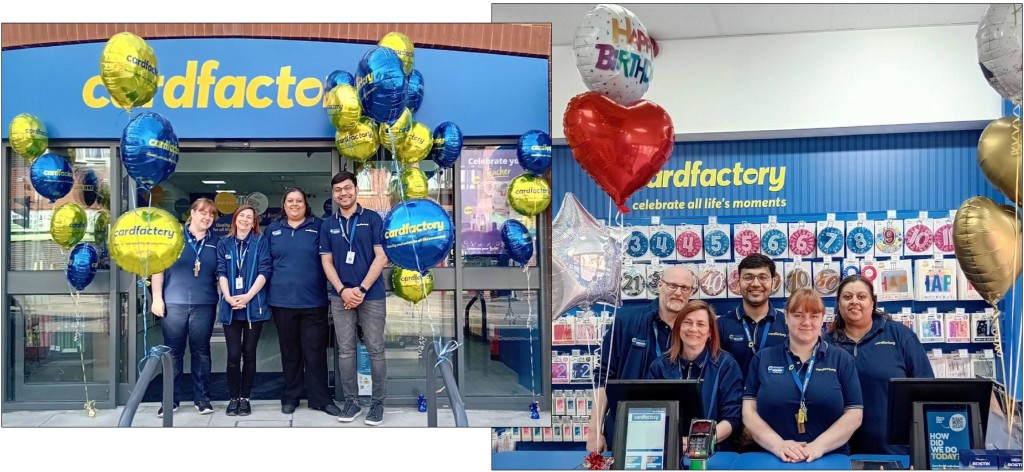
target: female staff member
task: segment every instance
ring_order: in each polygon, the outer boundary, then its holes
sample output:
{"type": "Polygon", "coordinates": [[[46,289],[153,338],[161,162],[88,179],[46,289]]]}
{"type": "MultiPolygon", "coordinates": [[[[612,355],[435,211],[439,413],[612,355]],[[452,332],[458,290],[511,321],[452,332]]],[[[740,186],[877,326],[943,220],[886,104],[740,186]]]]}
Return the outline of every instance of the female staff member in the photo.
{"type": "Polygon", "coordinates": [[[671,349],[653,362],[647,374],[648,379],[702,379],[702,396],[705,417],[717,421],[716,432],[719,450],[727,451],[734,450],[733,432],[740,427],[741,415],[742,377],[738,363],[730,354],[721,349],[721,344],[713,309],[706,302],[695,300],[687,303],[673,324],[671,349]]]}
{"type": "MultiPolygon", "coordinates": [[[[214,413],[210,403],[211,341],[215,309],[218,298],[216,287],[216,236],[209,230],[217,214],[213,200],[198,197],[192,204],[186,224],[185,239],[187,243],[176,262],[164,272],[152,275],[152,311],[155,316],[163,318],[161,325],[164,343],[170,348],[173,360],[174,389],[173,410],[177,410],[181,398],[179,380],[183,372],[183,360],[186,342],[189,347],[191,358],[191,375],[193,383],[193,400],[199,413],[204,415],[214,413]]],[[[157,415],[163,417],[162,406],[157,415]]]]}
{"type": "Polygon", "coordinates": [[[787,343],[759,351],[752,360],[743,395],[743,422],[759,445],[785,462],[811,462],[830,452],[849,454],[848,440],[861,423],[863,406],[861,389],[852,358],[846,351],[829,345],[821,337],[824,307],[821,297],[811,289],[799,289],[790,296],[786,308],[786,321],[789,333],[787,343]]]}
{"type": "Polygon", "coordinates": [[[271,263],[268,245],[265,239],[260,236],[254,208],[244,204],[235,211],[228,235],[217,244],[217,271],[222,297],[218,312],[218,322],[223,324],[227,349],[227,372],[231,399],[226,412],[228,416],[240,415],[245,416],[251,413],[250,397],[256,368],[256,351],[263,324],[272,316],[263,289],[271,274],[271,263]]]}
{"type": "Polygon", "coordinates": [[[913,332],[901,323],[893,321],[885,314],[877,310],[877,299],[870,281],[861,275],[850,275],[840,283],[837,292],[838,317],[829,336],[832,343],[852,354],[863,393],[864,407],[864,425],[856,432],[851,440],[851,452],[857,454],[908,455],[909,447],[888,445],[886,431],[888,408],[888,386],[890,378],[933,378],[934,374],[925,349],[913,332]]]}
{"type": "Polygon", "coordinates": [[[282,203],[284,218],[271,224],[266,230],[273,273],[268,289],[268,303],[271,307],[278,331],[284,379],[284,387],[281,400],[283,413],[291,415],[299,404],[304,384],[310,408],[323,411],[332,416],[339,416],[341,411],[332,401],[329,393],[326,353],[329,334],[327,312],[327,282],[322,267],[319,252],[319,232],[322,220],[312,216],[304,190],[292,187],[285,192],[282,203]]]}

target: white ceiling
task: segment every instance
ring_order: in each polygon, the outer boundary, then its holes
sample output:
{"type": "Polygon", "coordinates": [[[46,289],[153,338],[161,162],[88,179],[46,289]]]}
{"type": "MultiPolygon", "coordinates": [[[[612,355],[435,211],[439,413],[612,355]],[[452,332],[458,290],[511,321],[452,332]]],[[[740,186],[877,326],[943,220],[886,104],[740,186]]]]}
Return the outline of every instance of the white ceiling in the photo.
{"type": "MultiPolygon", "coordinates": [[[[767,34],[857,30],[910,27],[977,24],[987,10],[988,4],[618,4],[633,12],[644,25],[650,36],[657,40],[682,39],[767,34]]],[[[493,3],[491,22],[540,23],[551,23],[553,46],[571,45],[575,30],[585,15],[597,3],[567,4],[505,4],[493,3]]]]}

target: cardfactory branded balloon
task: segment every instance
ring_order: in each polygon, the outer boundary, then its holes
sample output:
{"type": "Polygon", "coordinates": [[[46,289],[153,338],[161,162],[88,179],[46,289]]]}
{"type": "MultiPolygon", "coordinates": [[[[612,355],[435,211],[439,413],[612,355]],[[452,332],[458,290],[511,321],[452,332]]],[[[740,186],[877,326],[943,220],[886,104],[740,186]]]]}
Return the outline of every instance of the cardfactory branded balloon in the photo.
{"type": "Polygon", "coordinates": [[[523,174],[513,179],[508,187],[507,196],[510,207],[518,213],[525,216],[535,216],[543,212],[550,205],[551,193],[550,187],[546,181],[542,178],[527,174],[523,174]]]}
{"type": "Polygon", "coordinates": [[[642,23],[632,12],[618,5],[600,4],[590,11],[576,30],[574,45],[577,68],[588,89],[604,95],[622,105],[630,104],[643,97],[653,77],[654,45],[642,23]]]}
{"type": "Polygon", "coordinates": [[[30,168],[30,180],[35,191],[52,203],[68,194],[74,185],[74,175],[72,167],[63,157],[50,153],[46,153],[34,160],[30,168]]]}
{"type": "Polygon", "coordinates": [[[987,197],[976,196],[968,199],[962,203],[956,214],[953,224],[954,251],[963,273],[980,295],[993,306],[999,303],[1022,273],[1022,255],[1021,248],[1022,234],[1021,221],[1011,206],[997,204],[987,197]]]}
{"type": "Polygon", "coordinates": [[[402,67],[402,62],[393,50],[385,47],[375,47],[364,55],[359,64],[356,77],[356,86],[360,99],[364,115],[380,123],[392,123],[401,116],[405,109],[406,91],[408,83],[407,76],[402,67]]]}
{"type": "Polygon", "coordinates": [[[148,103],[156,93],[159,77],[156,57],[152,48],[140,37],[128,32],[121,32],[110,38],[103,49],[100,62],[100,77],[115,105],[128,110],[148,103]]]}
{"type": "Polygon", "coordinates": [[[455,124],[451,122],[445,122],[435,127],[433,134],[433,143],[430,154],[431,159],[441,168],[451,168],[460,156],[463,145],[463,135],[459,127],[455,124]]]}
{"type": "Polygon", "coordinates": [[[134,210],[124,214],[115,222],[110,234],[109,245],[110,255],[117,265],[127,271],[145,277],[168,269],[176,262],[184,246],[183,228],[173,215],[159,208],[148,207],[134,210]]]}
{"type": "Polygon", "coordinates": [[[424,300],[433,290],[434,284],[433,272],[429,269],[425,275],[418,272],[399,267],[394,269],[392,273],[392,284],[395,294],[401,298],[414,303],[424,300]]]}
{"type": "Polygon", "coordinates": [[[335,129],[341,131],[349,129],[359,122],[359,120],[362,116],[362,110],[358,95],[354,87],[347,84],[339,84],[327,93],[325,106],[327,111],[328,117],[335,129]]]}
{"type": "Polygon", "coordinates": [[[430,200],[418,199],[398,204],[389,211],[383,222],[383,230],[384,250],[389,260],[398,266],[424,274],[448,256],[454,243],[454,229],[450,218],[442,207],[430,200]]]}
{"type": "Polygon", "coordinates": [[[179,156],[178,139],[170,122],[160,115],[152,112],[144,112],[132,118],[123,133],[121,141],[121,159],[128,173],[141,188],[149,189],[165,181],[175,170],[179,156]]]}
{"type": "Polygon", "coordinates": [[[335,139],[335,143],[340,155],[355,162],[360,163],[366,161],[375,155],[380,145],[376,128],[371,120],[367,117],[363,117],[350,129],[343,131],[337,131],[335,139]]]}
{"type": "Polygon", "coordinates": [[[80,242],[83,238],[85,234],[87,226],[87,216],[83,208],[78,204],[69,202],[58,207],[53,213],[50,223],[50,232],[51,236],[56,243],[66,250],[70,249],[80,242]]]}
{"type": "Polygon", "coordinates": [[[404,190],[404,196],[405,200],[422,199],[427,197],[428,193],[428,180],[425,174],[420,169],[413,167],[409,167],[403,169],[400,175],[401,186],[404,190]]]}
{"type": "Polygon", "coordinates": [[[410,75],[407,89],[406,100],[407,107],[412,110],[413,113],[417,112],[422,104],[425,86],[423,76],[418,70],[414,70],[410,75]]]}
{"type": "Polygon", "coordinates": [[[48,133],[44,123],[34,115],[28,114],[19,114],[13,118],[9,126],[9,137],[11,146],[18,154],[27,159],[30,163],[45,152],[48,146],[48,133]]]}
{"type": "Polygon", "coordinates": [[[66,270],[66,279],[73,288],[78,291],[84,290],[94,279],[98,265],[99,257],[99,253],[94,245],[87,243],[80,243],[72,249],[70,253],[66,270]]]}
{"type": "Polygon", "coordinates": [[[216,209],[222,214],[232,214],[239,205],[237,197],[233,194],[228,192],[220,192],[215,196],[214,201],[216,209]]]}
{"type": "Polygon", "coordinates": [[[531,130],[524,134],[518,139],[517,146],[517,158],[520,165],[531,174],[538,175],[544,174],[551,167],[551,141],[548,134],[538,130],[531,130]]]}
{"type": "Polygon", "coordinates": [[[533,239],[529,231],[523,223],[517,220],[509,219],[504,222],[501,229],[501,235],[505,253],[521,265],[525,266],[533,256],[534,250],[533,239]]]}
{"type": "Polygon", "coordinates": [[[325,92],[329,92],[339,85],[344,84],[355,87],[356,82],[354,76],[348,72],[341,70],[335,70],[329,74],[325,80],[324,87],[325,92]]]}
{"type": "Polygon", "coordinates": [[[99,210],[96,214],[93,226],[94,243],[101,252],[106,250],[108,242],[110,227],[110,213],[106,210],[99,210]]]}
{"type": "Polygon", "coordinates": [[[379,126],[379,133],[378,138],[381,145],[389,152],[396,152],[401,148],[405,141],[408,134],[413,126],[412,113],[407,107],[396,121],[388,123],[381,123],[379,126]]]}
{"type": "Polygon", "coordinates": [[[1021,120],[1010,117],[1004,117],[993,121],[983,131],[979,140],[977,156],[979,165],[983,173],[992,185],[1018,206],[1024,206],[1024,178],[1020,177],[1024,169],[1024,158],[1022,158],[1022,131],[1021,120]]]}
{"type": "Polygon", "coordinates": [[[433,140],[430,129],[421,123],[414,123],[409,131],[406,135],[402,144],[397,150],[397,159],[404,165],[411,165],[424,159],[429,154],[433,144],[433,140]]]}
{"type": "Polygon", "coordinates": [[[404,34],[397,32],[390,32],[379,41],[378,45],[390,49],[396,53],[402,64],[403,72],[408,75],[412,73],[414,68],[415,51],[413,42],[404,34]]]}

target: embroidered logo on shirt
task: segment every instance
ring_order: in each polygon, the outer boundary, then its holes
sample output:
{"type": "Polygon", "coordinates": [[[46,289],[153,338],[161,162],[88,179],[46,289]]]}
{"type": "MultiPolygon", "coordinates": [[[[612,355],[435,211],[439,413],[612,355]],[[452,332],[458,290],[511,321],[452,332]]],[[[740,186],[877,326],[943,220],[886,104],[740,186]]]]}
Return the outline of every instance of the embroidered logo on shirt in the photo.
{"type": "Polygon", "coordinates": [[[768,372],[772,374],[783,374],[785,370],[786,369],[782,366],[768,366],[768,372]]]}
{"type": "Polygon", "coordinates": [[[369,226],[369,223],[358,223],[357,226],[369,226]]]}
{"type": "Polygon", "coordinates": [[[646,347],[646,343],[644,340],[640,340],[634,337],[631,341],[632,341],[632,345],[638,347],[642,348],[646,347]]]}
{"type": "Polygon", "coordinates": [[[837,370],[833,368],[822,367],[820,368],[816,368],[815,371],[818,372],[837,372],[837,370]]]}
{"type": "Polygon", "coordinates": [[[214,245],[206,244],[203,246],[216,249],[216,246],[214,245]]]}
{"type": "Polygon", "coordinates": [[[330,233],[333,234],[340,234],[341,232],[340,228],[333,228],[335,229],[330,229],[330,233]]]}
{"type": "Polygon", "coordinates": [[[228,260],[232,259],[232,256],[229,254],[225,254],[225,259],[229,259],[228,260]]]}
{"type": "Polygon", "coordinates": [[[319,231],[314,229],[307,229],[303,231],[310,232],[315,234],[319,233],[319,231]]]}
{"type": "Polygon", "coordinates": [[[281,235],[282,231],[280,230],[276,230],[271,233],[274,236],[281,235]]]}
{"type": "Polygon", "coordinates": [[[729,340],[732,341],[743,341],[744,339],[742,336],[738,335],[734,335],[730,334],[729,336],[729,340]]]}
{"type": "Polygon", "coordinates": [[[891,341],[878,341],[880,342],[876,342],[875,345],[890,345],[895,346],[896,344],[895,342],[891,341]]]}
{"type": "Polygon", "coordinates": [[[776,332],[769,332],[768,335],[771,336],[786,337],[787,335],[788,334],[776,332]]]}

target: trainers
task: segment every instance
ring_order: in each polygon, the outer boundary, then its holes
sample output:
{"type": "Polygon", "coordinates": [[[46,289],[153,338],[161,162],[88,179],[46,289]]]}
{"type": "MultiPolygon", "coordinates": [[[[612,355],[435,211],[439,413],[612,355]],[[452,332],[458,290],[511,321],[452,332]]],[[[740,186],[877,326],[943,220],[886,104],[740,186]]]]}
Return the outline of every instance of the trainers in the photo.
{"type": "Polygon", "coordinates": [[[356,401],[352,400],[346,400],[344,407],[338,417],[338,422],[352,422],[359,414],[361,410],[356,401]]]}
{"type": "Polygon", "coordinates": [[[238,415],[241,416],[247,416],[251,414],[251,406],[248,398],[243,398],[239,400],[238,415]]]}
{"type": "MultiPolygon", "coordinates": [[[[179,403],[174,401],[172,409],[172,412],[177,412],[179,407],[179,403]]],[[[162,406],[161,406],[157,413],[158,418],[163,418],[163,415],[164,411],[162,406]]]]}
{"type": "Polygon", "coordinates": [[[330,401],[326,406],[322,407],[312,408],[315,410],[321,411],[329,415],[333,416],[337,416],[341,415],[342,411],[337,405],[330,401]]]}
{"type": "Polygon", "coordinates": [[[237,416],[239,413],[239,398],[232,398],[229,402],[226,411],[226,416],[237,416]]]}
{"type": "Polygon", "coordinates": [[[200,415],[206,415],[211,414],[215,411],[209,401],[201,401],[194,406],[198,411],[200,415]]]}
{"type": "Polygon", "coordinates": [[[297,408],[296,405],[288,404],[283,404],[281,410],[283,414],[293,414],[297,408]]]}
{"type": "Polygon", "coordinates": [[[382,423],[384,412],[383,404],[381,402],[375,401],[371,405],[368,414],[366,415],[365,422],[368,425],[374,426],[379,425],[382,423]]]}

